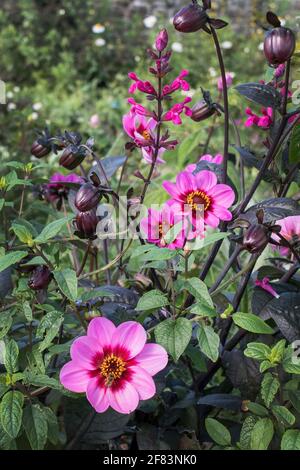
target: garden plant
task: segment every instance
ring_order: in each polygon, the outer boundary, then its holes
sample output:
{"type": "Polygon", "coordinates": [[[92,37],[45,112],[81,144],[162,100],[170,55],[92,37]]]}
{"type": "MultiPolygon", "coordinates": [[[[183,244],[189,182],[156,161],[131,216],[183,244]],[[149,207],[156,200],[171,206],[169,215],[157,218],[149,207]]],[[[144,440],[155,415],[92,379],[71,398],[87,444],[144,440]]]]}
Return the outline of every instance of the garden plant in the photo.
{"type": "MultiPolygon", "coordinates": [[[[74,126],[57,130],[61,122],[39,130],[33,141],[25,135],[32,151],[27,160],[6,158],[0,181],[1,240],[0,255],[0,448],[4,450],[41,449],[198,450],[300,450],[300,192],[300,111],[296,33],[275,13],[268,10],[262,26],[265,31],[260,74],[255,81],[242,82],[227,69],[220,38],[231,24],[211,13],[211,1],[185,3],[166,27],[156,31],[153,45],[139,50],[147,59],[123,81],[123,118],[117,125],[126,143],[116,155],[112,139],[107,153],[90,130],[83,132],[74,126]],[[199,43],[198,53],[210,46],[215,56],[206,57],[219,67],[217,87],[197,77],[197,63],[190,64],[195,70],[174,70],[170,34],[193,35],[199,43]],[[194,99],[189,80],[191,74],[198,79],[202,93],[194,99]],[[230,104],[233,92],[243,118],[238,119],[230,104]],[[185,127],[194,130],[182,139],[185,127]]],[[[98,127],[96,114],[90,127],[98,127]]]]}

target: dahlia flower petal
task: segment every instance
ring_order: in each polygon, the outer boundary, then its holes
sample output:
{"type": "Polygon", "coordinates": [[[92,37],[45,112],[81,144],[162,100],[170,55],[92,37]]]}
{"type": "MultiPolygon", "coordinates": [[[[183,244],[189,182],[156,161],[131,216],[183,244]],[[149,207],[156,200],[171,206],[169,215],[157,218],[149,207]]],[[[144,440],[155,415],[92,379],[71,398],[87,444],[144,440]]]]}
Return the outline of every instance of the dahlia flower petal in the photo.
{"type": "Polygon", "coordinates": [[[196,189],[195,178],[193,174],[189,172],[185,171],[184,171],[180,173],[179,173],[176,179],[176,186],[178,187],[181,194],[185,194],[195,190],[196,189]]]}
{"type": "Polygon", "coordinates": [[[115,389],[111,387],[107,389],[107,395],[110,406],[116,411],[123,414],[129,414],[135,410],[138,406],[139,402],[139,395],[137,391],[131,383],[127,382],[123,382],[122,387],[115,389]]]}
{"type": "Polygon", "coordinates": [[[163,347],[157,344],[153,343],[149,343],[144,346],[142,351],[135,357],[135,362],[148,372],[152,376],[156,374],[165,368],[168,362],[168,357],[167,353],[163,347]]]}
{"type": "Polygon", "coordinates": [[[213,199],[213,201],[217,204],[221,205],[226,208],[230,207],[233,203],[235,198],[235,195],[233,190],[230,186],[223,184],[218,184],[215,186],[207,192],[213,199]]]}
{"type": "Polygon", "coordinates": [[[87,386],[86,395],[88,400],[95,410],[99,413],[103,413],[108,409],[109,405],[107,389],[106,387],[100,384],[99,377],[97,377],[90,379],[87,386]]]}
{"type": "Polygon", "coordinates": [[[210,211],[206,211],[205,214],[205,223],[213,228],[217,228],[219,224],[219,218],[211,212],[210,211]]]}
{"type": "Polygon", "coordinates": [[[60,375],[60,381],[65,388],[70,391],[79,393],[86,392],[87,386],[90,379],[90,374],[88,370],[84,370],[73,361],[70,361],[61,368],[60,375]]]}
{"type": "Polygon", "coordinates": [[[228,221],[232,220],[232,213],[225,208],[220,205],[214,204],[213,209],[212,209],[215,216],[224,221],[228,221]]]}
{"type": "Polygon", "coordinates": [[[184,200],[179,190],[175,184],[168,181],[164,181],[162,184],[163,188],[170,194],[170,196],[176,200],[184,201],[182,200],[184,200]]]}
{"type": "Polygon", "coordinates": [[[212,171],[204,170],[202,171],[201,171],[194,176],[196,176],[197,188],[203,190],[207,192],[212,188],[217,185],[217,176],[212,171]]]}
{"type": "Polygon", "coordinates": [[[150,374],[141,367],[137,366],[134,366],[129,369],[132,373],[130,378],[130,382],[134,387],[137,391],[141,400],[147,400],[151,398],[155,395],[156,391],[155,384],[150,374]]]}
{"type": "Polygon", "coordinates": [[[139,322],[129,321],[123,323],[117,327],[113,335],[111,343],[112,348],[118,348],[125,349],[128,353],[128,359],[132,358],[141,352],[145,345],[147,337],[145,330],[139,322]]]}
{"type": "Polygon", "coordinates": [[[88,337],[97,340],[98,344],[103,348],[110,345],[111,340],[116,328],[112,321],[104,317],[98,317],[91,320],[88,327],[87,333],[88,337]]]}
{"type": "Polygon", "coordinates": [[[86,369],[91,370],[95,369],[95,364],[98,356],[99,358],[103,353],[102,347],[100,345],[94,338],[85,336],[83,336],[76,339],[73,343],[70,350],[71,357],[74,362],[80,367],[86,369]]]}

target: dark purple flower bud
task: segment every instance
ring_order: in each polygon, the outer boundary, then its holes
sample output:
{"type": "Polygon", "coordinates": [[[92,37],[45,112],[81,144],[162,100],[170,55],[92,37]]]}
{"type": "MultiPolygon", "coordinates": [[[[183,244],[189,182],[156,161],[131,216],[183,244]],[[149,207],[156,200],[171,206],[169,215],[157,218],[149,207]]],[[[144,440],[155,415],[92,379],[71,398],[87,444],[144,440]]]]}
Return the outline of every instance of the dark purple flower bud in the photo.
{"type": "Polygon", "coordinates": [[[51,281],[52,277],[52,273],[51,272],[47,266],[38,266],[33,272],[29,281],[28,282],[28,286],[33,290],[39,290],[46,289],[51,281]]]}
{"type": "Polygon", "coordinates": [[[192,112],[191,119],[195,121],[196,122],[200,122],[210,117],[216,113],[216,111],[215,107],[211,105],[204,100],[201,100],[195,104],[192,108],[192,112]]]}
{"type": "Polygon", "coordinates": [[[79,212],[76,216],[75,220],[75,224],[77,229],[77,233],[80,238],[94,238],[96,235],[96,231],[97,225],[99,221],[99,217],[96,215],[96,211],[95,210],[92,210],[84,212],[79,212]]]}
{"type": "Polygon", "coordinates": [[[245,249],[251,253],[256,253],[263,250],[268,243],[270,238],[270,233],[268,228],[261,224],[257,224],[255,225],[251,225],[246,231],[243,238],[243,245],[244,249],[245,249]]]}
{"type": "Polygon", "coordinates": [[[163,29],[158,35],[155,42],[156,48],[159,52],[161,52],[166,49],[166,48],[168,44],[168,33],[166,29],[163,29]]]}
{"type": "Polygon", "coordinates": [[[208,17],[205,10],[199,5],[195,3],[193,3],[183,8],[174,16],[173,23],[176,30],[183,33],[188,33],[195,32],[205,27],[208,20],[208,17]]]}
{"type": "Polygon", "coordinates": [[[85,157],[85,151],[73,145],[69,145],[63,152],[60,158],[59,163],[60,165],[69,170],[73,170],[74,169],[81,164],[85,157]]]}
{"type": "Polygon", "coordinates": [[[75,205],[77,209],[81,212],[85,212],[90,210],[96,207],[100,200],[101,194],[99,190],[93,184],[89,183],[84,183],[80,188],[76,194],[75,201],[75,205]]]}
{"type": "Polygon", "coordinates": [[[276,67],[281,64],[285,63],[294,53],[296,41],[295,40],[295,36],[292,30],[284,27],[278,27],[269,31],[266,35],[264,42],[264,52],[266,57],[268,61],[271,66],[276,67]]]}
{"type": "Polygon", "coordinates": [[[51,151],[51,147],[50,147],[39,142],[39,139],[35,140],[37,141],[34,141],[31,147],[31,154],[37,158],[41,158],[48,155],[51,151]]]}

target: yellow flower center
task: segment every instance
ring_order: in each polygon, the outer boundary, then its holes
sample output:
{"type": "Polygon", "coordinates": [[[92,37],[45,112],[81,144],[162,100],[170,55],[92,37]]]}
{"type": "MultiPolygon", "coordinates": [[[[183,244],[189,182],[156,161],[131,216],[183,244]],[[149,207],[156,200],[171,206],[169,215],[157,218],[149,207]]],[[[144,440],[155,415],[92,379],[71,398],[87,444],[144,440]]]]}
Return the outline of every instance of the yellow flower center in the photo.
{"type": "Polygon", "coordinates": [[[204,210],[208,209],[211,203],[211,199],[205,192],[201,190],[197,190],[192,192],[187,195],[186,201],[187,203],[191,208],[193,210],[202,209],[198,207],[200,206],[198,205],[204,206],[204,210]]]}
{"type": "Polygon", "coordinates": [[[151,139],[151,135],[149,131],[148,130],[144,130],[142,133],[142,135],[145,140],[149,140],[151,139]]]}
{"type": "Polygon", "coordinates": [[[100,366],[100,371],[102,376],[105,380],[105,385],[110,387],[114,381],[120,378],[126,369],[126,363],[120,357],[110,354],[104,358],[100,366]]]}

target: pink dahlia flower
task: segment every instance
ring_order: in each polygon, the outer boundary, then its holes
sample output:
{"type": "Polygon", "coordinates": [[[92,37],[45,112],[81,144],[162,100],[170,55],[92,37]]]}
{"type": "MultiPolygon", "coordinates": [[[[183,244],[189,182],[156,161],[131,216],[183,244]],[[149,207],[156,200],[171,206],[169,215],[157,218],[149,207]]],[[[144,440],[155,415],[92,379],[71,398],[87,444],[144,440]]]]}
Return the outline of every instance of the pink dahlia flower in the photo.
{"type": "MultiPolygon", "coordinates": [[[[205,161],[216,164],[222,164],[223,162],[223,155],[221,154],[216,154],[216,156],[214,158],[213,156],[209,154],[204,154],[206,155],[201,156],[198,161],[205,161]]],[[[196,169],[197,165],[198,164],[191,164],[186,167],[186,171],[188,171],[192,172],[196,169]]]]}
{"type": "Polygon", "coordinates": [[[60,173],[56,173],[51,176],[48,184],[42,185],[42,191],[45,198],[48,202],[57,204],[58,210],[60,205],[62,204],[62,200],[67,198],[70,189],[66,183],[75,183],[79,184],[83,183],[83,179],[79,176],[73,173],[66,176],[60,173]]]}
{"type": "Polygon", "coordinates": [[[264,277],[260,282],[260,280],[256,280],[255,283],[255,285],[263,289],[272,295],[276,298],[278,298],[280,297],[275,290],[271,285],[268,277],[264,277]]]}
{"type": "Polygon", "coordinates": [[[142,233],[147,241],[160,247],[163,247],[171,249],[182,249],[184,246],[188,238],[188,226],[187,221],[183,214],[177,214],[167,202],[161,209],[162,210],[148,209],[148,216],[140,221],[140,226],[142,233]],[[179,232],[171,243],[167,243],[165,237],[170,230],[178,224],[179,228],[179,232]]]}
{"type": "Polygon", "coordinates": [[[218,184],[217,177],[213,172],[204,170],[194,175],[192,172],[184,171],[178,174],[176,179],[176,183],[172,183],[167,181],[163,182],[163,187],[172,197],[171,202],[173,209],[185,214],[191,215],[193,225],[199,227],[199,218],[204,218],[204,222],[208,225],[215,228],[219,225],[220,220],[228,221],[232,219],[232,215],[228,208],[233,204],[235,197],[234,192],[230,186],[223,184],[218,184]]]}
{"type": "Polygon", "coordinates": [[[154,344],[146,344],[147,335],[142,325],[137,322],[131,321],[125,322],[117,327],[109,320],[103,317],[97,317],[90,322],[86,336],[79,337],[72,344],[70,353],[72,360],[64,365],[60,373],[60,380],[64,387],[72,392],[86,393],[87,399],[97,412],[102,413],[111,407],[119,413],[128,414],[134,411],[138,406],[140,400],[146,400],[152,398],[156,392],[153,376],[166,367],[168,360],[167,352],[160,345],[154,344]]]}
{"type": "MultiPolygon", "coordinates": [[[[232,85],[233,81],[233,73],[229,72],[227,72],[226,75],[226,81],[227,87],[230,87],[232,85]]],[[[222,77],[219,77],[217,82],[217,86],[219,91],[223,91],[223,86],[222,77]]]]}
{"type": "Polygon", "coordinates": [[[82,183],[83,179],[79,176],[78,175],[73,173],[66,175],[64,175],[60,173],[54,173],[51,177],[49,181],[49,184],[47,184],[47,187],[51,188],[55,188],[57,189],[63,187],[64,187],[63,183],[82,183]]]}
{"type": "MultiPolygon", "coordinates": [[[[280,235],[293,245],[295,245],[295,243],[299,243],[300,239],[300,215],[296,216],[290,216],[280,220],[276,221],[276,225],[280,225],[281,227],[280,235]]],[[[282,256],[288,256],[290,253],[290,249],[287,247],[280,247],[279,250],[282,256]]],[[[273,233],[272,237],[275,241],[280,242],[280,237],[273,233]]]]}
{"type": "Polygon", "coordinates": [[[262,108],[262,116],[256,115],[248,106],[245,111],[248,116],[249,116],[245,123],[245,127],[251,127],[255,125],[264,129],[268,129],[272,126],[273,122],[273,109],[269,107],[270,108],[262,108]]]}

